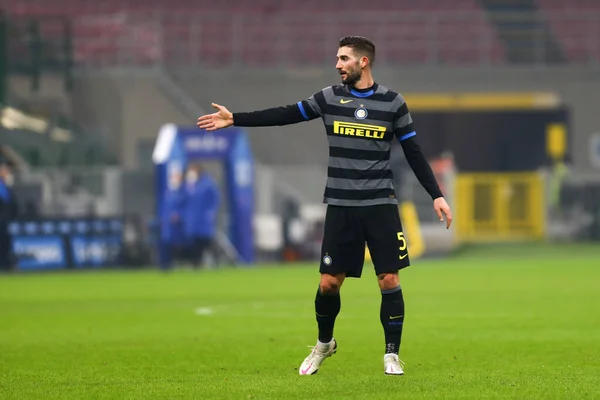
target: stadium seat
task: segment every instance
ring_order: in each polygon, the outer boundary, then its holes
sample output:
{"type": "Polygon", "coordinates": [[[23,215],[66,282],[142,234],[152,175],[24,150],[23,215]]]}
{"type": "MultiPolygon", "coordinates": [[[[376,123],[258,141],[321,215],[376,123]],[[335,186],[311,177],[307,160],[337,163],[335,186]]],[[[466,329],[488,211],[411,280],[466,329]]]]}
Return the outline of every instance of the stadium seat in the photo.
{"type": "Polygon", "coordinates": [[[254,66],[301,64],[323,65],[328,60],[327,45],[346,35],[363,35],[372,37],[379,45],[381,61],[402,64],[420,64],[424,63],[463,64],[486,62],[498,63],[506,59],[504,50],[494,30],[477,0],[456,0],[452,2],[396,0],[391,8],[389,0],[345,0],[342,9],[356,11],[356,15],[339,13],[341,2],[273,0],[224,0],[218,3],[206,0],[145,0],[106,0],[101,2],[89,0],[30,0],[10,3],[7,8],[11,14],[31,16],[57,15],[70,17],[74,24],[76,62],[102,65],[137,62],[150,63],[158,61],[162,57],[164,62],[194,63],[200,60],[206,65],[221,65],[233,62],[254,66]],[[452,16],[455,11],[468,13],[468,19],[452,16]]]}
{"type": "Polygon", "coordinates": [[[600,2],[595,0],[537,0],[538,7],[546,13],[547,21],[554,36],[560,45],[568,61],[577,63],[582,62],[586,63],[590,61],[600,62],[600,2]]]}

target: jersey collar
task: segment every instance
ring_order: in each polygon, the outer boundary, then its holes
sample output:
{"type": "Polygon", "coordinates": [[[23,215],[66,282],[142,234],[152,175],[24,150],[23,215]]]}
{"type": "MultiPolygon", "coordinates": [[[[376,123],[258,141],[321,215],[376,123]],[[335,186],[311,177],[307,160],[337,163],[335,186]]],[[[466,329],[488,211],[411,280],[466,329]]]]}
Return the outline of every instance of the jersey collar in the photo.
{"type": "Polygon", "coordinates": [[[371,87],[363,89],[358,89],[351,86],[349,86],[350,92],[353,96],[357,97],[362,98],[370,97],[372,95],[377,91],[378,85],[377,83],[374,83],[371,87]]]}

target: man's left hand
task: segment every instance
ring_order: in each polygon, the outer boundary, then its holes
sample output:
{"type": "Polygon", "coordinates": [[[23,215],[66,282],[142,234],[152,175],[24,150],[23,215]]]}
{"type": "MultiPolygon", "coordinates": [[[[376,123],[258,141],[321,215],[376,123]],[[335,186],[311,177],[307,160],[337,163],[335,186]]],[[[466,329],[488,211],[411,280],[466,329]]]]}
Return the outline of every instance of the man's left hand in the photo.
{"type": "Polygon", "coordinates": [[[434,200],[433,207],[439,218],[442,222],[444,219],[444,215],[446,218],[446,228],[449,229],[452,221],[452,213],[449,206],[446,201],[443,197],[439,197],[434,200]]]}

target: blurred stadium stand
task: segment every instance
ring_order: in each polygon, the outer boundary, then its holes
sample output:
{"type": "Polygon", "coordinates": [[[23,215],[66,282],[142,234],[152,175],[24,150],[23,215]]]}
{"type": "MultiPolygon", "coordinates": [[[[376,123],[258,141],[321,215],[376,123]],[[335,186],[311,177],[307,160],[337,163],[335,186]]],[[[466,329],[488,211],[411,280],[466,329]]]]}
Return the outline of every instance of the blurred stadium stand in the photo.
{"type": "Polygon", "coordinates": [[[600,51],[598,17],[600,10],[597,2],[583,0],[493,1],[464,0],[448,2],[433,0],[416,2],[405,0],[395,1],[392,8],[386,0],[362,1],[308,1],[300,2],[267,0],[248,2],[242,0],[221,2],[179,0],[169,1],[104,1],[65,0],[57,1],[32,0],[6,3],[4,7],[11,15],[23,17],[46,17],[40,28],[47,38],[61,38],[62,30],[58,17],[67,17],[72,25],[74,59],[77,63],[96,66],[148,65],[183,61],[205,65],[248,65],[265,66],[299,64],[325,64],[331,59],[327,44],[350,31],[371,36],[380,46],[379,60],[386,63],[460,65],[521,63],[598,62],[600,51]]]}
{"type": "MultiPolygon", "coordinates": [[[[370,36],[377,44],[376,80],[409,96],[414,93],[515,92],[550,92],[570,111],[569,131],[570,179],[585,176],[584,182],[593,182],[598,175],[590,159],[590,137],[600,129],[597,111],[600,97],[600,2],[591,0],[464,0],[384,1],[296,1],[118,0],[97,1],[81,0],[0,0],[0,8],[8,17],[7,35],[6,86],[0,140],[18,152],[27,162],[20,183],[41,185],[44,213],[63,213],[59,198],[75,175],[101,214],[136,213],[146,217],[153,214],[152,149],[160,126],[165,123],[190,124],[215,101],[235,111],[291,104],[338,80],[333,67],[335,46],[340,36],[351,34],[370,36]],[[7,115],[23,115],[44,120],[43,132],[32,132],[31,127],[6,127],[7,115]]],[[[290,198],[300,202],[314,223],[318,219],[327,163],[327,147],[320,120],[284,128],[251,129],[251,146],[257,161],[257,210],[263,220],[272,222],[290,198]]],[[[410,173],[398,175],[398,190],[415,203],[426,232],[434,220],[429,199],[410,173]]],[[[570,207],[591,214],[589,195],[584,205],[572,194],[564,196],[570,207]]],[[[437,227],[428,234],[430,246],[439,244],[437,227]]],[[[404,161],[398,151],[393,161],[399,165],[404,161]]],[[[426,154],[433,161],[441,152],[426,154]]],[[[451,188],[452,173],[446,177],[451,188]]]]}
{"type": "Polygon", "coordinates": [[[561,0],[536,0],[542,15],[547,18],[551,32],[556,39],[566,58],[569,62],[586,63],[593,59],[597,64],[600,59],[600,25],[598,15],[600,15],[600,2],[592,0],[575,0],[571,1],[561,0]]]}

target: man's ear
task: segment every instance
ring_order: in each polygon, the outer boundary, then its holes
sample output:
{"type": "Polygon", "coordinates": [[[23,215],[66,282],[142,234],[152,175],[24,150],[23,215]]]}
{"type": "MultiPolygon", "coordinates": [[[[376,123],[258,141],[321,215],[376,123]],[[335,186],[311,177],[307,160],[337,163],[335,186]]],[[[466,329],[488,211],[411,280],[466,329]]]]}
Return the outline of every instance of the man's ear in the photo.
{"type": "Polygon", "coordinates": [[[360,62],[361,68],[365,68],[368,64],[369,66],[369,61],[368,57],[364,56],[362,57],[360,62]]]}

